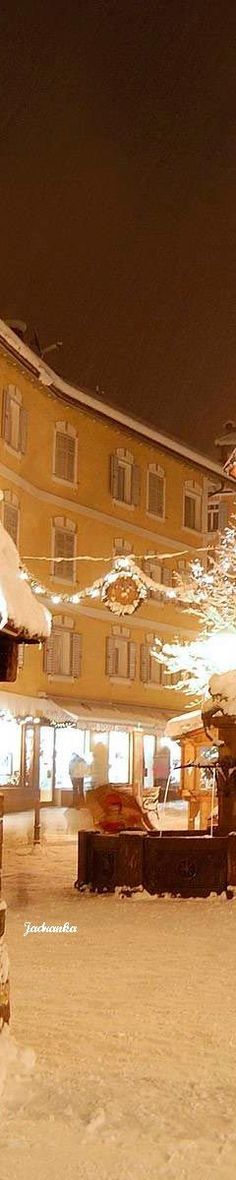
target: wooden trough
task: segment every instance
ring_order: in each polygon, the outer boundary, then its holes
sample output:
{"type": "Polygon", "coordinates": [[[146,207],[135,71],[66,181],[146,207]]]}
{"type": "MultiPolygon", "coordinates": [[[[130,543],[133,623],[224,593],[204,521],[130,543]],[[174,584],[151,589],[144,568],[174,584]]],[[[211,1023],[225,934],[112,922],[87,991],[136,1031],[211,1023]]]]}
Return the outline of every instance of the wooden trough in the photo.
{"type": "Polygon", "coordinates": [[[113,835],[92,831],[80,831],[78,835],[78,874],[75,886],[79,890],[88,885],[93,892],[114,892],[116,887],[124,887],[131,891],[143,887],[147,892],[160,896],[166,895],[186,897],[206,897],[213,893],[220,894],[231,890],[236,884],[236,833],[213,836],[174,832],[162,834],[133,831],[124,831],[113,835]]]}

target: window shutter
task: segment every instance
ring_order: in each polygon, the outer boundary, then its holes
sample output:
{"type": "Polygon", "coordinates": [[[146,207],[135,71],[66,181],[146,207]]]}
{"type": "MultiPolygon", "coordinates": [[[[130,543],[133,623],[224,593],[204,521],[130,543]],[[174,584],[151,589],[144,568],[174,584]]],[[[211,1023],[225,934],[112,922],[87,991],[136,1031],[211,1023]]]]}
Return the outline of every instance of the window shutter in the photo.
{"type": "Polygon", "coordinates": [[[22,454],[26,454],[27,444],[27,420],[28,418],[27,411],[21,408],[20,410],[19,425],[19,449],[22,454]]]}
{"type": "Polygon", "coordinates": [[[110,488],[111,494],[114,499],[118,499],[119,482],[119,462],[118,458],[116,454],[112,454],[110,457],[110,488]]]}
{"type": "Polygon", "coordinates": [[[148,683],[149,679],[150,662],[149,649],[148,644],[142,643],[140,650],[140,678],[143,683],[148,683]]]}
{"type": "Polygon", "coordinates": [[[163,517],[164,501],[164,480],[155,472],[149,471],[148,482],[148,510],[151,514],[159,517],[163,517]]]}
{"type": "Polygon", "coordinates": [[[19,644],[18,649],[18,670],[20,670],[23,668],[24,664],[25,647],[24,642],[23,644],[19,644]]]}
{"type": "Polygon", "coordinates": [[[53,632],[46,642],[43,651],[43,669],[48,675],[53,673],[53,663],[54,641],[54,637],[53,632]]]}
{"type": "Polygon", "coordinates": [[[113,636],[108,636],[106,639],[106,659],[105,670],[107,675],[111,677],[115,674],[115,642],[113,636]]]}
{"type": "Polygon", "coordinates": [[[3,392],[2,415],[2,436],[9,445],[11,442],[11,396],[8,389],[4,389],[3,392]]]}
{"type": "Polygon", "coordinates": [[[140,467],[136,464],[132,464],[132,502],[134,506],[138,506],[140,502],[140,487],[141,483],[140,476],[140,467]]]}
{"type": "Polygon", "coordinates": [[[134,681],[136,674],[136,649],[137,645],[133,642],[129,642],[129,678],[134,681]]]}
{"type": "Polygon", "coordinates": [[[71,435],[65,433],[65,432],[57,430],[56,432],[55,449],[55,467],[54,474],[60,479],[64,479],[69,482],[73,483],[75,479],[75,438],[71,435]]]}
{"type": "Polygon", "coordinates": [[[18,508],[5,500],[4,504],[3,517],[4,527],[8,533],[11,537],[16,546],[17,545],[18,531],[18,508]]]}
{"type": "Polygon", "coordinates": [[[67,580],[73,582],[74,578],[74,565],[73,560],[65,560],[67,559],[74,558],[75,546],[75,535],[72,531],[57,527],[55,529],[54,552],[54,557],[66,558],[60,562],[55,562],[53,569],[54,576],[59,580],[67,580]]]}
{"type": "Polygon", "coordinates": [[[81,668],[82,646],[82,639],[81,635],[76,633],[71,635],[71,673],[74,678],[79,678],[81,674],[81,668]]]}
{"type": "Polygon", "coordinates": [[[227,524],[228,515],[227,508],[227,504],[226,502],[222,500],[219,505],[219,522],[218,526],[220,531],[222,531],[226,528],[227,524]]]}
{"type": "Polygon", "coordinates": [[[172,584],[172,573],[170,569],[170,568],[162,566],[162,583],[167,586],[173,585],[172,584]]]}

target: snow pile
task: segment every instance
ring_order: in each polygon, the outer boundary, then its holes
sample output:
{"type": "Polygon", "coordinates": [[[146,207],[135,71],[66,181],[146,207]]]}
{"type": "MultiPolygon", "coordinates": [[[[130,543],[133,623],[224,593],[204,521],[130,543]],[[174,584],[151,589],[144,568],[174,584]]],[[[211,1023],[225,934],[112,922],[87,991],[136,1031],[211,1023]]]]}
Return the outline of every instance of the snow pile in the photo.
{"type": "Polygon", "coordinates": [[[20,575],[20,561],[18,551],[11,538],[0,523],[0,627],[3,628],[9,622],[16,630],[31,638],[48,638],[51,630],[51,617],[49,611],[40,605],[27,583],[20,575]]]}
{"type": "Polygon", "coordinates": [[[16,1041],[12,1036],[7,1025],[5,1024],[0,1034],[0,1098],[8,1103],[17,1097],[25,1083],[27,1077],[32,1074],[35,1064],[35,1055],[33,1050],[29,1049],[22,1049],[18,1046],[16,1041]]]}
{"type": "Polygon", "coordinates": [[[209,684],[210,699],[204,703],[203,710],[203,715],[212,711],[213,705],[218,707],[219,712],[229,716],[236,717],[236,670],[212,675],[209,684]]]}

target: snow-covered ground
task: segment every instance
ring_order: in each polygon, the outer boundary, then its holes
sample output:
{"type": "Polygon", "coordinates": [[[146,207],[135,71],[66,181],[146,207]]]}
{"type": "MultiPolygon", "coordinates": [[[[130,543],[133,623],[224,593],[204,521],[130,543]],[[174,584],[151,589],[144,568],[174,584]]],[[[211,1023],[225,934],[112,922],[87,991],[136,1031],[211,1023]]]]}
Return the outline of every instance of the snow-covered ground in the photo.
{"type": "Polygon", "coordinates": [[[76,874],[76,846],[73,840],[61,841],[33,853],[20,846],[4,848],[4,892],[8,905],[7,933],[11,964],[12,1019],[11,1034],[22,1047],[35,1050],[36,1065],[29,1054],[12,1062],[1,1101],[0,1142],[0,1178],[6,1180],[102,1180],[183,1180],[234,1180],[236,1165],[236,904],[224,898],[194,901],[132,897],[78,895],[73,886],[76,874]],[[24,922],[37,923],[78,925],[77,934],[24,934],[24,922]]]}

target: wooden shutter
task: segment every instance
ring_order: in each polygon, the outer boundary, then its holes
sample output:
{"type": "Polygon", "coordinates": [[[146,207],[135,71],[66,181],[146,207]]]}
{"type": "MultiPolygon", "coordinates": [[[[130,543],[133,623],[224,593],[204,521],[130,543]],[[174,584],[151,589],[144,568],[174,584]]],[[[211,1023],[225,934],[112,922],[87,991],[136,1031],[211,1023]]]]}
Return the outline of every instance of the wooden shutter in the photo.
{"type": "Polygon", "coordinates": [[[76,633],[71,635],[71,673],[74,678],[79,678],[81,674],[81,668],[82,646],[82,638],[80,634],[76,633]]]}
{"type": "Polygon", "coordinates": [[[228,511],[227,502],[223,500],[221,500],[219,504],[219,522],[218,526],[220,531],[224,531],[227,525],[228,515],[228,511]]]}
{"type": "Polygon", "coordinates": [[[28,418],[27,411],[20,407],[19,414],[19,449],[22,454],[26,454],[27,444],[27,432],[28,418]]]}
{"type": "Polygon", "coordinates": [[[105,670],[107,675],[111,677],[115,674],[115,641],[113,636],[108,636],[106,639],[106,657],[105,670]]]}
{"type": "Polygon", "coordinates": [[[58,580],[63,579],[73,582],[74,576],[74,566],[72,560],[65,560],[74,557],[74,546],[75,536],[74,532],[55,526],[54,557],[61,557],[66,559],[62,561],[54,563],[53,573],[58,580]]]}
{"type": "Polygon", "coordinates": [[[48,675],[53,673],[53,655],[54,641],[54,637],[53,632],[46,642],[43,651],[43,669],[48,675]]]}
{"type": "Polygon", "coordinates": [[[11,442],[11,395],[7,388],[3,390],[2,415],[2,436],[9,445],[11,442]]]}
{"type": "Polygon", "coordinates": [[[18,651],[18,670],[20,670],[23,668],[24,664],[25,648],[25,644],[23,643],[18,645],[19,650],[18,651]]]}
{"type": "Polygon", "coordinates": [[[141,485],[140,470],[139,466],[136,464],[132,464],[132,474],[131,497],[131,501],[134,506],[138,506],[140,502],[140,489],[141,485]]]}
{"type": "Polygon", "coordinates": [[[137,647],[136,643],[132,642],[129,642],[128,649],[129,647],[129,678],[134,681],[136,674],[136,651],[137,647]]]}
{"type": "Polygon", "coordinates": [[[54,473],[58,478],[67,480],[69,482],[73,483],[75,478],[75,437],[58,430],[56,431],[55,452],[55,469],[54,473]]]}
{"type": "Polygon", "coordinates": [[[149,679],[150,665],[150,656],[148,644],[142,643],[140,650],[140,678],[143,683],[148,683],[149,679]]]}
{"type": "Polygon", "coordinates": [[[114,499],[118,499],[119,482],[119,462],[118,457],[115,453],[110,456],[110,488],[111,494],[114,499]]]}
{"type": "Polygon", "coordinates": [[[18,508],[7,501],[4,501],[4,509],[3,513],[4,527],[8,533],[11,537],[16,546],[17,545],[18,533],[18,508]]]}
{"type": "Polygon", "coordinates": [[[153,516],[163,517],[164,501],[164,479],[155,472],[149,471],[148,488],[148,510],[153,516]]]}
{"type": "Polygon", "coordinates": [[[170,569],[170,568],[163,566],[162,569],[162,583],[167,586],[173,585],[172,584],[172,573],[170,569]]]}

